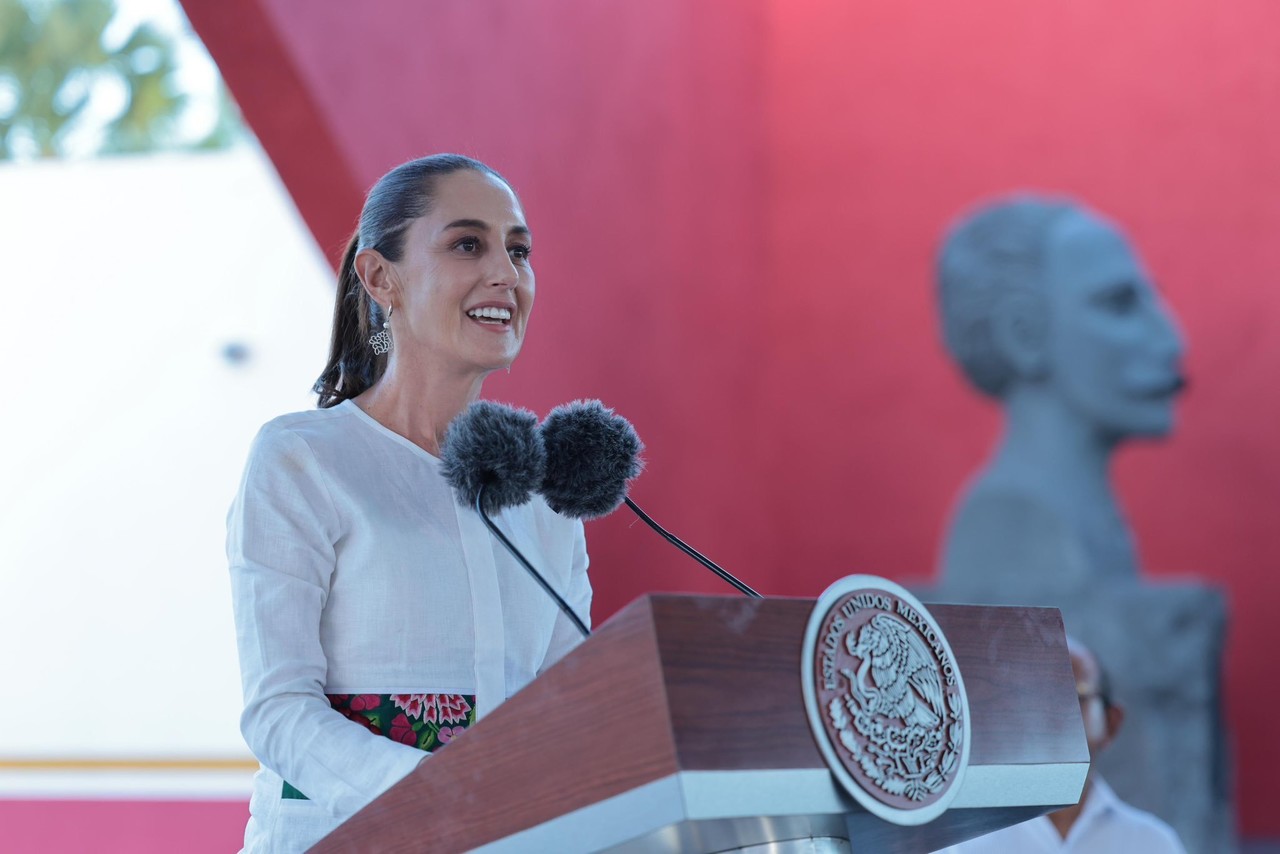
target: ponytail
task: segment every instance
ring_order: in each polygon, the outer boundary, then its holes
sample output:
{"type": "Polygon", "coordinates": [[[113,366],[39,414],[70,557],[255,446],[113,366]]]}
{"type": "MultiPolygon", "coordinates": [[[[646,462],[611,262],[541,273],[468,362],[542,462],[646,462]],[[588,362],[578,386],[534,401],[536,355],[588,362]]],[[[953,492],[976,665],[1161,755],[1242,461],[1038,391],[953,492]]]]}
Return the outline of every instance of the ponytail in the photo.
{"type": "Polygon", "coordinates": [[[368,342],[373,326],[372,301],[365,291],[354,268],[355,257],[359,248],[359,230],[349,240],[338,274],[330,351],[326,367],[312,389],[319,396],[318,407],[328,408],[361,394],[375,383],[386,369],[387,356],[375,356],[368,342]]]}

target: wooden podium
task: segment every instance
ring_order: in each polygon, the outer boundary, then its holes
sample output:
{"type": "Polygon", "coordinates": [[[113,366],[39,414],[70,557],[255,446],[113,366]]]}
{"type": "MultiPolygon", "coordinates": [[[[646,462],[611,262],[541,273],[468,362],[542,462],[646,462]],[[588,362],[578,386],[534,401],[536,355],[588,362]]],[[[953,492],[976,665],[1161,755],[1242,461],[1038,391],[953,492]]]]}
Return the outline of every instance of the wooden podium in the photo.
{"type": "Polygon", "coordinates": [[[629,604],[569,655],[322,840],[312,852],[401,852],[482,850],[496,852],[718,852],[765,844],[848,838],[853,851],[926,852],[1077,802],[1090,764],[1060,613],[1052,608],[935,605],[928,607],[953,649],[968,692],[972,728],[969,766],[952,807],[930,823],[910,828],[871,815],[840,787],[817,749],[804,708],[800,684],[802,637],[815,600],[650,594],[629,604]]]}

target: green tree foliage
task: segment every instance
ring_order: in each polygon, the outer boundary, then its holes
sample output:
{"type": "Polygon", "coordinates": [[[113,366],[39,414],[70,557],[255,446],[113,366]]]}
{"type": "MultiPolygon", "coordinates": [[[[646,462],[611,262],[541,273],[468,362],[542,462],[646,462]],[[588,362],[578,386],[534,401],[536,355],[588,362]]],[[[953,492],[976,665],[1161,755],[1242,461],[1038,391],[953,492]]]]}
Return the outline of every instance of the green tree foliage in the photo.
{"type": "Polygon", "coordinates": [[[69,136],[100,110],[107,91],[123,92],[123,108],[101,127],[97,150],[104,153],[125,153],[174,148],[218,148],[232,143],[240,122],[234,106],[221,83],[216,127],[206,139],[193,142],[181,140],[177,127],[188,100],[177,71],[176,45],[172,37],[145,23],[109,45],[103,37],[117,10],[113,0],[0,0],[0,160],[26,156],[52,157],[66,155],[69,136]]]}

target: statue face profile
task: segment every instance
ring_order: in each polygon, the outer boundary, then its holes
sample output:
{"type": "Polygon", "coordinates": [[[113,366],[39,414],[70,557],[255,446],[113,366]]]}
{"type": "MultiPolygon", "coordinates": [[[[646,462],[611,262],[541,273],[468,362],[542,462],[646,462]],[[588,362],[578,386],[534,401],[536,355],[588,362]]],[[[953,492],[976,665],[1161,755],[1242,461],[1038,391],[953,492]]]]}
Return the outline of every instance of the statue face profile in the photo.
{"type": "Polygon", "coordinates": [[[1173,401],[1183,385],[1181,362],[1184,345],[1166,305],[1152,285],[1148,273],[1126,239],[1113,227],[1088,213],[1076,212],[1061,218],[1052,229],[1045,268],[1045,302],[1048,316],[1045,342],[1046,380],[1065,404],[1112,438],[1166,435],[1173,427],[1173,401]]]}
{"type": "Polygon", "coordinates": [[[1108,443],[1135,436],[1161,436],[1173,426],[1173,400],[1183,384],[1181,369],[1183,344],[1170,313],[1128,240],[1114,225],[1069,200],[1020,195],[986,205],[959,221],[950,231],[939,255],[940,304],[947,347],[970,381],[984,393],[1010,404],[1014,397],[1056,410],[1059,418],[1080,422],[1108,443]]]}

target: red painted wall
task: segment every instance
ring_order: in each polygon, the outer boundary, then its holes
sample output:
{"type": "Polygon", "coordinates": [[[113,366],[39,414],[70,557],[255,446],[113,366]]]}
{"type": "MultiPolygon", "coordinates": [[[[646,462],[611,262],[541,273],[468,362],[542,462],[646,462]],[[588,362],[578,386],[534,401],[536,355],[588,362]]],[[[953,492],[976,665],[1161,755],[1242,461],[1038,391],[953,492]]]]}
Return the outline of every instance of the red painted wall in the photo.
{"type": "MultiPolygon", "coordinates": [[[[919,0],[669,0],[640,4],[563,0],[340,3],[311,0],[187,0],[185,6],[322,245],[333,254],[357,215],[359,194],[392,164],[421,153],[455,149],[492,162],[520,188],[535,235],[539,296],[529,344],[510,377],[494,377],[485,393],[543,410],[567,398],[598,395],[633,419],[649,446],[649,468],[632,495],[662,521],[767,593],[815,595],[832,579],[858,570],[918,581],[930,576],[949,502],[995,436],[996,414],[962,384],[940,350],[929,260],[942,225],[975,198],[1020,186],[1075,193],[1127,225],[1185,326],[1193,384],[1172,442],[1124,452],[1117,475],[1151,576],[1197,575],[1225,586],[1234,612],[1227,679],[1243,830],[1254,835],[1280,835],[1272,770],[1280,761],[1271,624],[1280,588],[1280,443],[1274,430],[1280,410],[1280,240],[1280,7],[1269,0],[1237,0],[1227,12],[1205,0],[932,3],[919,0]]],[[[720,591],[718,586],[621,513],[590,528],[598,621],[646,589],[720,591]]]]}

